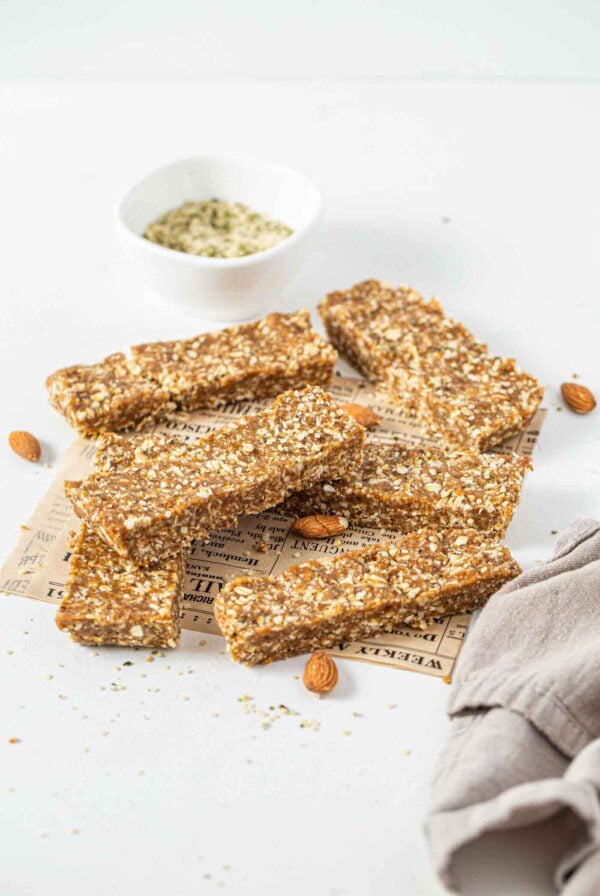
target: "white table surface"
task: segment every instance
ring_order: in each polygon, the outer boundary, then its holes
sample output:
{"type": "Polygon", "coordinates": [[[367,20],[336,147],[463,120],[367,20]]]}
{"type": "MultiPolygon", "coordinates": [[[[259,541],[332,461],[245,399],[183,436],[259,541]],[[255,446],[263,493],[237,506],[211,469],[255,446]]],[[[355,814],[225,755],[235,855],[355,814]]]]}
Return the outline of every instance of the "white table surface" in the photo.
{"type": "MultiPolygon", "coordinates": [[[[548,418],[507,543],[525,566],[548,556],[555,531],[577,516],[598,514],[600,416],[579,417],[559,407],[558,385],[575,374],[599,392],[599,228],[600,88],[579,86],[307,84],[5,84],[0,93],[3,138],[0,144],[2,278],[0,371],[4,410],[0,451],[2,500],[0,547],[5,557],[74,435],[46,402],[43,378],[60,365],[92,361],[135,342],[191,335],[209,325],[149,299],[120,264],[110,218],[117,196],[140,174],[175,157],[202,152],[247,154],[304,169],[321,183],[326,205],[320,251],[283,297],[273,296],[272,308],[312,307],[325,292],[371,276],[409,284],[433,295],[500,353],[514,356],[547,385],[548,418]],[[49,468],[26,464],[9,451],[6,435],[22,427],[39,436],[49,468]]],[[[185,632],[179,649],[148,664],[142,651],[82,649],[56,630],[53,606],[3,595],[0,616],[0,891],[4,896],[138,893],[183,896],[192,893],[304,894],[440,896],[441,891],[428,864],[421,833],[434,760],[444,741],[446,686],[432,677],[340,660],[340,685],[330,698],[317,702],[301,685],[302,658],[255,671],[235,666],[223,652],[222,639],[185,632]],[[238,701],[247,693],[261,709],[284,703],[302,715],[280,718],[268,729],[238,701]],[[319,720],[319,731],[298,727],[301,719],[319,720]]],[[[477,859],[468,874],[478,895],[506,893],[506,867],[489,856],[477,859]]],[[[546,874],[532,869],[518,893],[551,893],[546,874]]]]}

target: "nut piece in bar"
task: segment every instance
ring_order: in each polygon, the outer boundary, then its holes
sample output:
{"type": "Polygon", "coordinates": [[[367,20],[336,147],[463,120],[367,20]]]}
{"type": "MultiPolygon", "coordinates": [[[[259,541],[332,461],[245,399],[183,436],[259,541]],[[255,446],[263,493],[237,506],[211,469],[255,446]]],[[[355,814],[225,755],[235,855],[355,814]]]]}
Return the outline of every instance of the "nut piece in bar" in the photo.
{"type": "Polygon", "coordinates": [[[516,456],[460,452],[445,453],[431,449],[416,449],[403,446],[373,443],[365,446],[361,465],[337,481],[317,483],[308,490],[292,494],[280,508],[284,512],[300,517],[312,514],[336,514],[357,524],[402,532],[408,532],[427,527],[438,529],[443,528],[464,527],[493,532],[499,537],[505,532],[519,500],[525,471],[530,467],[529,459],[516,456]]]}
{"type": "Polygon", "coordinates": [[[426,302],[418,293],[407,287],[392,288],[375,280],[361,282],[346,292],[334,292],[324,298],[319,309],[332,342],[347,359],[372,381],[382,385],[402,405],[414,411],[428,432],[440,439],[446,447],[484,450],[519,432],[539,405],[544,391],[534,378],[520,370],[513,360],[493,356],[462,324],[446,316],[436,299],[426,302]]]}
{"type": "Polygon", "coordinates": [[[50,402],[84,438],[93,438],[103,431],[123,431],[140,428],[152,422],[174,407],[169,401],[168,393],[159,384],[142,378],[131,372],[125,354],[115,353],[98,363],[90,365],[77,365],[59,370],[49,376],[46,383],[50,402]]]}
{"type": "Polygon", "coordinates": [[[213,406],[223,401],[254,399],[274,397],[283,392],[310,384],[327,387],[331,382],[338,353],[312,329],[308,312],[303,310],[292,314],[273,313],[255,322],[201,335],[187,340],[137,345],[132,348],[133,359],[132,368],[136,373],[163,386],[180,408],[189,411],[213,406]]]}
{"type": "MultiPolygon", "coordinates": [[[[73,539],[69,573],[64,595],[56,617],[58,627],[69,632],[74,640],[84,644],[162,647],[176,647],[180,632],[180,609],[184,578],[184,550],[178,557],[165,560],[158,569],[141,569],[117,554],[84,523],[78,535],[73,539]]],[[[129,467],[136,461],[136,450],[162,450],[171,440],[161,437],[135,437],[130,439],[112,434],[100,440],[94,462],[95,470],[112,470],[129,467]]]]}
{"type": "Polygon", "coordinates": [[[243,514],[255,514],[279,504],[293,491],[305,488],[322,479],[337,479],[361,462],[365,430],[340,408],[330,394],[317,387],[307,387],[303,390],[284,393],[266,410],[243,417],[184,448],[178,445],[127,470],[93,474],[84,481],[65,481],[65,490],[76,512],[119,553],[142,565],[150,565],[165,557],[177,554],[182,544],[206,536],[210,530],[231,527],[243,514]]]}
{"type": "Polygon", "coordinates": [[[508,550],[487,534],[468,529],[440,531],[423,530],[405,536],[397,541],[342,553],[336,557],[311,560],[291,567],[281,576],[239,577],[226,585],[215,602],[215,616],[234,661],[252,665],[335,646],[341,642],[351,642],[395,630],[403,625],[424,628],[432,618],[475,609],[504,583],[521,571],[508,550]]]}

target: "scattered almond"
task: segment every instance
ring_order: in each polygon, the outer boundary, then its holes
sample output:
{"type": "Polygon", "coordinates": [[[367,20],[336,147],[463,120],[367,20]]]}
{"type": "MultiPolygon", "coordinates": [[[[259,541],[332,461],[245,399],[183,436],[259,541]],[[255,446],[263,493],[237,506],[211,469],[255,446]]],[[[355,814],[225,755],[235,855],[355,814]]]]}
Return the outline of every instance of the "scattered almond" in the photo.
{"type": "Polygon", "coordinates": [[[581,414],[586,414],[593,410],[596,405],[596,401],[591,391],[586,387],[582,385],[574,383],[562,383],[561,388],[562,396],[567,405],[574,411],[581,414]]]}
{"type": "Polygon", "coordinates": [[[296,534],[308,538],[325,538],[338,535],[345,531],[348,527],[348,523],[346,519],[333,515],[312,515],[296,520],[292,525],[291,530],[296,534]]]}
{"type": "Polygon", "coordinates": [[[381,423],[381,417],[368,407],[355,403],[345,403],[340,406],[344,411],[355,419],[355,421],[366,428],[374,427],[381,423]]]}
{"type": "Polygon", "coordinates": [[[308,690],[319,695],[329,692],[334,688],[338,681],[338,672],[337,667],[333,659],[327,654],[321,651],[314,654],[310,657],[306,664],[303,675],[303,682],[308,690]]]}
{"type": "Polygon", "coordinates": [[[10,446],[16,454],[25,459],[32,462],[38,461],[41,456],[41,448],[37,439],[31,434],[25,431],[14,431],[10,433],[8,440],[10,446]]]}

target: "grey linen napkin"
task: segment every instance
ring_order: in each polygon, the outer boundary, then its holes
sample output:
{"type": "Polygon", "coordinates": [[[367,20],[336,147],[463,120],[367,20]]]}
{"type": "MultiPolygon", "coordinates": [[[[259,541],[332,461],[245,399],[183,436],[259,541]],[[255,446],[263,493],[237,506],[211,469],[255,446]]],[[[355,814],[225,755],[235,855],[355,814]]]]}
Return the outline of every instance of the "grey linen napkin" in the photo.
{"type": "Polygon", "coordinates": [[[452,720],[451,735],[438,761],[433,783],[434,803],[425,827],[433,863],[445,885],[457,891],[453,863],[459,849],[488,833],[528,827],[563,813],[563,843],[557,843],[555,877],[557,887],[563,886],[575,870],[564,893],[580,896],[600,894],[600,739],[600,668],[600,521],[577,520],[557,538],[555,554],[550,561],[523,573],[490,599],[470,633],[458,663],[447,709],[452,720]]]}

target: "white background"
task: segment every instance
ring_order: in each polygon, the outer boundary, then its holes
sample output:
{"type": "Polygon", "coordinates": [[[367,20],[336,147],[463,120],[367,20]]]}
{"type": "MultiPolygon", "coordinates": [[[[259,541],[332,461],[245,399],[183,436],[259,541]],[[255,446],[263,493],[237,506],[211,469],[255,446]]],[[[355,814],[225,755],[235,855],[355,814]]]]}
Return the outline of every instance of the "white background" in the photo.
{"type": "MultiPolygon", "coordinates": [[[[326,206],[320,249],[285,295],[273,297],[273,308],[312,307],[325,292],[371,276],[405,282],[438,299],[500,353],[513,355],[547,385],[548,421],[507,543],[524,566],[548,557],[555,531],[577,516],[598,514],[598,414],[580,418],[560,408],[558,385],[573,374],[600,392],[598,305],[600,274],[598,167],[600,152],[596,3],[452,3],[386,4],[347,3],[99,4],[5,2],[0,6],[2,138],[0,142],[2,316],[0,366],[5,434],[22,427],[39,436],[51,469],[74,435],[46,403],[42,380],[57,366],[94,360],[137,341],[192,335],[203,323],[147,297],[120,262],[112,233],[111,211],[121,191],[144,172],[175,157],[198,153],[233,153],[271,159],[303,169],[321,184],[326,206]]],[[[0,610],[0,888],[1,896],[136,893],[204,893],[440,896],[420,834],[436,754],[444,743],[446,687],[439,680],[340,660],[340,685],[332,697],[318,702],[300,686],[301,658],[256,671],[236,667],[224,654],[221,639],[185,634],[180,649],[147,664],[145,651],[109,650],[96,657],[57,632],[49,606],[3,595],[0,610]],[[282,703],[300,712],[261,729],[261,716],[244,714],[244,693],[263,709],[282,703]],[[299,728],[303,719],[318,719],[320,731],[299,728]]],[[[0,552],[5,556],[54,471],[13,457],[4,440],[0,447],[2,502],[0,552]]],[[[466,872],[476,896],[553,892],[536,851],[524,883],[509,882],[516,859],[484,854],[466,872]]]]}
{"type": "Polygon", "coordinates": [[[600,29],[600,8],[596,0],[452,0],[296,0],[221,0],[172,0],[167,4],[151,0],[93,1],[65,0],[43,3],[38,0],[4,0],[0,6],[2,52],[0,73],[6,76],[56,76],[126,78],[259,78],[276,79],[314,77],[353,78],[441,78],[600,79],[598,44],[600,29]]]}

